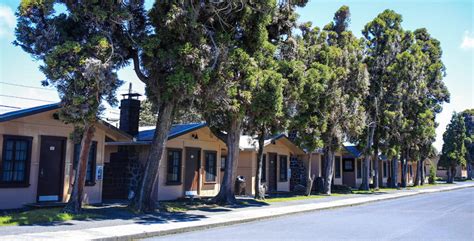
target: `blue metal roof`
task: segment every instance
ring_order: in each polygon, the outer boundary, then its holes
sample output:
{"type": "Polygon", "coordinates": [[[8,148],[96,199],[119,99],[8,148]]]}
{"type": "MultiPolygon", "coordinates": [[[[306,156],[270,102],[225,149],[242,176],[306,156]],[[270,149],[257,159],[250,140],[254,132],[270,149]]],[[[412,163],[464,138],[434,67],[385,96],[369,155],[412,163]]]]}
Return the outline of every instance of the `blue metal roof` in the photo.
{"type": "Polygon", "coordinates": [[[356,146],[350,146],[346,145],[348,146],[344,146],[347,151],[355,158],[356,158],[360,157],[362,153],[358,150],[356,146]]]}
{"type": "Polygon", "coordinates": [[[60,103],[53,103],[55,104],[50,104],[24,109],[19,110],[5,113],[4,114],[0,114],[0,122],[8,121],[11,120],[36,114],[52,110],[58,109],[61,107],[60,103]]]}
{"type": "MultiPolygon", "coordinates": [[[[201,128],[206,126],[208,124],[204,123],[189,123],[187,124],[176,124],[172,126],[168,134],[168,140],[172,139],[190,132],[201,128]]],[[[149,130],[141,131],[137,134],[136,139],[137,137],[137,141],[152,141],[155,131],[155,129],[151,129],[149,130]]]]}

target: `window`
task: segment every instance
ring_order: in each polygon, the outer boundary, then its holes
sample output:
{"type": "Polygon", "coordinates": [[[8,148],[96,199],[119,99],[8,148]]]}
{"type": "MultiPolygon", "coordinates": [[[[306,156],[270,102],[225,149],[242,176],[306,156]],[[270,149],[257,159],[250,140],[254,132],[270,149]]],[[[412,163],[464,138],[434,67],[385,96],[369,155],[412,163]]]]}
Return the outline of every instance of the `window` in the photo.
{"type": "Polygon", "coordinates": [[[225,164],[227,157],[228,156],[221,156],[221,171],[225,171],[225,164]]]}
{"type": "MultiPolygon", "coordinates": [[[[87,161],[86,172],[86,181],[85,185],[90,186],[96,185],[95,184],[96,159],[97,147],[97,142],[93,141],[91,144],[87,161]]],[[[74,149],[74,166],[77,168],[78,163],[81,149],[81,144],[75,144],[74,149]]]]}
{"type": "Polygon", "coordinates": [[[362,177],[361,173],[362,175],[362,169],[361,160],[357,160],[357,178],[362,178],[361,175],[362,177]]]}
{"type": "Polygon", "coordinates": [[[340,157],[335,157],[335,176],[336,178],[340,178],[341,176],[341,166],[340,157]]]}
{"type": "Polygon", "coordinates": [[[348,172],[353,172],[354,170],[354,159],[344,158],[343,161],[343,171],[348,172]]]}
{"type": "Polygon", "coordinates": [[[205,154],[205,173],[206,171],[205,180],[207,182],[215,182],[216,180],[216,171],[217,165],[216,167],[217,162],[216,157],[216,152],[206,151],[205,154]]]}
{"type": "Polygon", "coordinates": [[[3,142],[3,156],[0,168],[1,172],[0,181],[1,186],[8,187],[14,187],[25,186],[25,187],[29,185],[29,175],[31,152],[31,147],[32,137],[16,136],[12,136],[4,135],[3,142]]]}
{"type": "Polygon", "coordinates": [[[181,184],[181,170],[182,154],[182,150],[180,149],[168,149],[167,152],[167,184],[181,184]]]}
{"type": "Polygon", "coordinates": [[[288,169],[287,162],[287,156],[280,156],[280,181],[282,182],[286,182],[288,180],[287,175],[287,167],[288,169]]]}
{"type": "Polygon", "coordinates": [[[262,170],[262,180],[260,181],[265,182],[266,182],[266,154],[263,154],[262,170]]]}
{"type": "Polygon", "coordinates": [[[383,161],[383,177],[387,177],[387,162],[385,161],[383,161]]]}
{"type": "Polygon", "coordinates": [[[409,165],[409,175],[412,176],[413,176],[413,170],[412,165],[409,165]]]}

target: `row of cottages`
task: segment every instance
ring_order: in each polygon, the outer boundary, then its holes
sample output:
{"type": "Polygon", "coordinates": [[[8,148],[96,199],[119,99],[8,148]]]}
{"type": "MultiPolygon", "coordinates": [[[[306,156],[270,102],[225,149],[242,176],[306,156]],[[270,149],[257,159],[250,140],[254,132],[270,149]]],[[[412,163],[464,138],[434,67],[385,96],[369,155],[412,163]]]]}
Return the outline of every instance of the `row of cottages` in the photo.
{"type": "MultiPolygon", "coordinates": [[[[70,196],[75,164],[79,155],[80,145],[74,143],[69,137],[73,130],[72,125],[66,124],[59,120],[57,113],[61,104],[51,104],[42,106],[0,114],[0,209],[20,208],[27,204],[51,202],[66,202],[70,196]]],[[[125,94],[120,106],[120,129],[100,120],[97,126],[87,164],[87,170],[84,202],[91,204],[99,203],[109,199],[128,199],[134,194],[129,190],[136,190],[155,130],[151,128],[138,129],[140,104],[137,94],[125,94]]],[[[174,124],[168,134],[168,141],[160,167],[159,178],[154,194],[158,200],[171,200],[190,195],[206,196],[214,196],[218,193],[223,175],[227,148],[224,142],[212,133],[205,123],[174,124]]],[[[265,141],[265,154],[269,159],[265,162],[264,177],[270,191],[290,191],[290,160],[303,156],[304,152],[282,134],[265,141]]],[[[245,177],[247,181],[246,195],[255,194],[254,188],[256,168],[256,147],[247,136],[242,136],[240,159],[237,174],[245,177]]]]}
{"type": "MultiPolygon", "coordinates": [[[[48,202],[67,202],[71,192],[70,186],[74,173],[74,164],[79,155],[80,144],[75,144],[69,137],[73,130],[72,126],[64,123],[58,119],[59,104],[52,104],[7,113],[0,115],[0,209],[19,208],[26,204],[48,202]]],[[[101,202],[108,199],[127,199],[134,195],[130,190],[136,190],[146,158],[155,132],[154,128],[139,129],[140,102],[137,94],[126,94],[121,101],[120,112],[120,129],[99,120],[94,136],[90,154],[88,159],[84,202],[92,204],[101,202]]],[[[218,193],[223,174],[227,150],[225,143],[218,137],[214,135],[205,123],[174,124],[168,134],[168,141],[160,167],[159,176],[154,195],[159,200],[170,200],[192,195],[211,197],[218,193]]],[[[263,181],[268,192],[289,192],[295,184],[306,184],[306,175],[311,174],[321,178],[324,167],[321,161],[324,157],[319,150],[308,154],[296,145],[286,135],[278,135],[266,140],[264,146],[263,181]]],[[[337,152],[334,164],[334,184],[357,188],[362,181],[361,176],[362,159],[359,151],[353,146],[346,146],[337,152]]],[[[254,195],[258,145],[254,139],[249,136],[241,136],[240,151],[237,175],[242,176],[246,179],[245,195],[254,195]]],[[[389,160],[379,160],[380,185],[385,186],[390,175],[389,160]]],[[[413,182],[415,165],[411,163],[408,174],[409,182],[413,182]]]]}
{"type": "MultiPolygon", "coordinates": [[[[333,183],[336,185],[343,185],[358,189],[362,183],[362,171],[364,158],[361,152],[357,148],[356,146],[349,145],[345,145],[342,149],[336,151],[334,164],[333,183]]],[[[312,152],[305,158],[306,162],[306,166],[310,171],[310,175],[315,175],[315,177],[322,177],[324,168],[324,156],[322,150],[317,150],[312,152]]],[[[384,155],[380,155],[378,160],[379,186],[381,187],[388,186],[393,173],[391,166],[391,160],[388,160],[384,155]]],[[[417,163],[413,161],[409,161],[407,167],[407,174],[406,181],[408,185],[414,184],[416,173],[417,163]]],[[[370,171],[370,184],[373,184],[374,169],[375,165],[374,164],[375,160],[372,159],[369,167],[370,171]]],[[[401,164],[399,161],[398,166],[398,174],[397,178],[399,184],[402,180],[401,173],[401,164]]],[[[426,162],[424,167],[425,169],[425,173],[428,173],[430,162],[426,162]]],[[[426,182],[428,178],[426,174],[426,182]]]]}
{"type": "MultiPolygon", "coordinates": [[[[32,108],[10,112],[0,115],[0,209],[20,208],[25,204],[40,202],[59,202],[66,201],[70,195],[70,184],[73,179],[73,162],[78,159],[80,146],[74,143],[69,137],[73,130],[72,125],[65,124],[58,119],[57,110],[61,108],[59,104],[51,104],[32,108]]],[[[111,150],[104,144],[108,141],[118,141],[131,139],[130,135],[102,121],[99,121],[94,136],[87,167],[86,183],[84,201],[88,203],[100,203],[102,199],[102,170],[111,150]]]]}

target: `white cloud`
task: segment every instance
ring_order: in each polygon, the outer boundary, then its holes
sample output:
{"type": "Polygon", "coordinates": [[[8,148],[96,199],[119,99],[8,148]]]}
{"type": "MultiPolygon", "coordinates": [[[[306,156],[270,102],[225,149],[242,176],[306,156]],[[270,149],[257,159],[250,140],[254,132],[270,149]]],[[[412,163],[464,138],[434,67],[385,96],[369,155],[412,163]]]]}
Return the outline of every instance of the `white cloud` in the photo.
{"type": "Polygon", "coordinates": [[[6,6],[0,5],[0,38],[5,37],[12,37],[13,35],[13,31],[16,25],[16,19],[14,13],[11,8],[6,6]]]}
{"type": "Polygon", "coordinates": [[[463,40],[461,44],[461,48],[466,49],[474,49],[474,33],[470,33],[469,31],[465,31],[463,40]]]}

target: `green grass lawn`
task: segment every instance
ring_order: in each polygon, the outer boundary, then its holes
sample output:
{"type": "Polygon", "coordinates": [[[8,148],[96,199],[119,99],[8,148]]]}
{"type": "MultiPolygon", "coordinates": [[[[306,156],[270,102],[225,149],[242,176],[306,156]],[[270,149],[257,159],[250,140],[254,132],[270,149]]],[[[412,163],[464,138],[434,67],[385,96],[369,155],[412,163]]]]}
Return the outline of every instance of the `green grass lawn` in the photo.
{"type": "Polygon", "coordinates": [[[300,200],[315,199],[317,199],[326,197],[328,196],[322,195],[314,195],[306,196],[302,195],[300,196],[281,197],[268,198],[263,201],[264,202],[268,203],[283,202],[300,200]]]}
{"type": "Polygon", "coordinates": [[[426,183],[424,185],[412,186],[406,187],[409,189],[414,189],[425,188],[438,186],[447,185],[452,185],[456,183],[436,183],[432,184],[426,183]]]}
{"type": "Polygon", "coordinates": [[[12,226],[29,225],[45,223],[56,222],[62,222],[72,220],[82,220],[92,218],[100,218],[101,215],[93,213],[89,213],[85,210],[83,214],[76,215],[61,213],[61,208],[47,208],[43,209],[38,209],[20,212],[16,213],[12,213],[0,216],[0,226],[12,226]]]}
{"type": "Polygon", "coordinates": [[[207,202],[202,200],[187,201],[183,201],[177,200],[179,201],[171,201],[159,202],[160,208],[162,210],[168,212],[185,212],[189,210],[206,209],[211,209],[217,207],[218,207],[218,205],[210,203],[207,202]]]}

